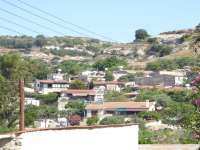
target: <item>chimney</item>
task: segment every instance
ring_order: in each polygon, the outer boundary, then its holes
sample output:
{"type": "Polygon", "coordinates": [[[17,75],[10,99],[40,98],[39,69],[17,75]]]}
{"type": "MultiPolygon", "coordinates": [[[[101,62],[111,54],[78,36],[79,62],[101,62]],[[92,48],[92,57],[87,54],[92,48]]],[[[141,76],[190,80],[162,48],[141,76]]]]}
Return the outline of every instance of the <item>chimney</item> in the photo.
{"type": "Polygon", "coordinates": [[[149,100],[146,100],[146,106],[147,108],[151,105],[150,104],[149,100]]]}

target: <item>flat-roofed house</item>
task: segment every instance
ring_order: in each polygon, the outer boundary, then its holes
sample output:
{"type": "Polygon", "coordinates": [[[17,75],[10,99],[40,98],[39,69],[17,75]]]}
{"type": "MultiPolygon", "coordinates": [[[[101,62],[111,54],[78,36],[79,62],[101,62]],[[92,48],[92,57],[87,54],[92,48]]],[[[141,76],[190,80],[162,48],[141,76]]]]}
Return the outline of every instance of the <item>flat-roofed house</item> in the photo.
{"type": "Polygon", "coordinates": [[[166,87],[181,86],[183,85],[185,80],[187,79],[186,74],[185,72],[171,71],[160,71],[158,72],[153,72],[148,75],[150,76],[142,77],[138,77],[135,79],[135,83],[136,85],[145,86],[161,86],[166,87]]]}
{"type": "Polygon", "coordinates": [[[122,102],[105,102],[97,104],[97,103],[88,104],[86,107],[87,115],[87,117],[97,116],[100,118],[104,118],[105,116],[120,115],[132,115],[139,112],[148,111],[155,111],[155,102],[149,102],[148,100],[145,102],[136,102],[132,101],[122,102]]]}
{"type": "Polygon", "coordinates": [[[35,85],[35,91],[42,94],[47,94],[53,92],[60,92],[64,90],[65,89],[69,88],[70,82],[65,80],[36,80],[35,85]]]}
{"type": "Polygon", "coordinates": [[[53,92],[60,92],[64,90],[65,89],[69,88],[70,82],[66,80],[64,80],[64,74],[63,74],[61,69],[58,69],[56,73],[53,73],[47,76],[47,79],[43,80],[36,80],[35,83],[35,91],[42,94],[47,94],[53,92]]]}
{"type": "Polygon", "coordinates": [[[82,72],[82,74],[80,75],[80,79],[84,81],[90,82],[93,81],[105,81],[105,72],[101,71],[86,71],[82,72]]]}
{"type": "Polygon", "coordinates": [[[114,81],[95,81],[94,84],[95,89],[96,88],[103,87],[106,89],[104,90],[111,91],[116,91],[120,92],[123,87],[125,87],[125,83],[124,82],[114,81]]]}

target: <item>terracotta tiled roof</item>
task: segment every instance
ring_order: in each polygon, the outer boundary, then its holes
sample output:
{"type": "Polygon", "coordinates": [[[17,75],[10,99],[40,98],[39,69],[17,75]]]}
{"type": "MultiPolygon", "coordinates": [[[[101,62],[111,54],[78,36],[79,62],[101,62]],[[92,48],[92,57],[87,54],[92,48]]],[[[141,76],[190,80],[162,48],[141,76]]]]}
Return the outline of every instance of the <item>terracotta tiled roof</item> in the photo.
{"type": "Polygon", "coordinates": [[[77,89],[67,89],[69,90],[62,91],[62,93],[71,94],[75,96],[89,96],[87,95],[92,96],[96,95],[96,92],[93,90],[89,90],[77,89]]]}
{"type": "Polygon", "coordinates": [[[113,81],[95,81],[94,84],[97,85],[105,85],[110,84],[121,85],[125,84],[125,82],[113,81]]]}
{"type": "MultiPolygon", "coordinates": [[[[141,110],[139,109],[143,110],[147,110],[149,107],[146,106],[146,102],[135,102],[129,101],[127,102],[105,102],[101,104],[89,104],[86,106],[86,110],[102,110],[100,109],[108,110],[123,109],[132,109],[141,110]]],[[[153,102],[149,102],[149,106],[152,106],[153,104],[153,102]]]]}
{"type": "Polygon", "coordinates": [[[63,80],[38,80],[38,82],[46,84],[54,84],[52,83],[57,84],[57,83],[60,84],[65,83],[63,84],[71,83],[69,81],[63,80]]]}

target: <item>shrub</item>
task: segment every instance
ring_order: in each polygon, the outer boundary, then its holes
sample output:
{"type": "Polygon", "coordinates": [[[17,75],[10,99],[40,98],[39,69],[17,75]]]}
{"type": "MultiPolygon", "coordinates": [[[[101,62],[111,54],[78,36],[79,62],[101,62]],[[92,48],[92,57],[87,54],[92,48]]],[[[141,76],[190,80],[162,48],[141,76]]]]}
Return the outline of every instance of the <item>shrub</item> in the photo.
{"type": "Polygon", "coordinates": [[[100,121],[101,126],[102,125],[106,125],[119,124],[123,124],[124,122],[124,118],[119,116],[108,116],[110,117],[106,117],[100,121]]]}
{"type": "Polygon", "coordinates": [[[154,44],[147,52],[147,54],[154,55],[161,57],[166,56],[164,55],[168,55],[172,52],[172,48],[166,45],[156,44],[154,44]]]}
{"type": "Polygon", "coordinates": [[[129,74],[124,76],[123,76],[118,79],[118,81],[129,82],[136,80],[135,79],[135,75],[133,74],[129,74]]]}
{"type": "Polygon", "coordinates": [[[12,128],[0,127],[0,133],[4,133],[13,132],[17,130],[13,128],[12,128]]]}
{"type": "Polygon", "coordinates": [[[103,60],[98,61],[92,66],[95,68],[99,70],[104,71],[106,67],[107,68],[113,68],[119,66],[125,66],[126,68],[127,64],[126,60],[118,58],[119,57],[112,56],[114,57],[110,57],[103,60]]]}
{"type": "Polygon", "coordinates": [[[38,95],[34,95],[35,98],[42,101],[42,103],[47,104],[51,104],[57,102],[58,94],[54,93],[50,93],[48,94],[38,95]]]}
{"type": "Polygon", "coordinates": [[[110,92],[106,92],[105,96],[105,100],[108,101],[127,101],[128,97],[122,92],[112,91],[108,91],[110,92]]]}
{"type": "Polygon", "coordinates": [[[83,81],[79,80],[77,80],[73,81],[70,85],[70,89],[86,89],[86,86],[83,81]]]}
{"type": "Polygon", "coordinates": [[[68,120],[71,126],[75,126],[80,125],[81,117],[78,115],[73,115],[69,117],[68,120]]]}
{"type": "Polygon", "coordinates": [[[114,80],[114,76],[113,76],[112,72],[107,71],[105,77],[106,81],[113,81],[114,80]]]}
{"type": "Polygon", "coordinates": [[[86,124],[87,122],[88,127],[89,126],[97,124],[99,119],[97,118],[99,117],[92,117],[88,118],[86,124]]]}
{"type": "Polygon", "coordinates": [[[159,120],[160,118],[160,114],[157,112],[141,112],[139,113],[139,117],[140,117],[146,120],[159,120]]]}

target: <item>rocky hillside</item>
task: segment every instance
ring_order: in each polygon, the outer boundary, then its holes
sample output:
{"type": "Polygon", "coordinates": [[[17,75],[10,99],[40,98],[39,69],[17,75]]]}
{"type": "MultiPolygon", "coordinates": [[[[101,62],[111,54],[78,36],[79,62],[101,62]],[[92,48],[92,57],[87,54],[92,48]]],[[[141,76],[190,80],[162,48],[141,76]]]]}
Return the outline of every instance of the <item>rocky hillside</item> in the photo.
{"type": "Polygon", "coordinates": [[[49,63],[57,63],[61,62],[65,60],[71,60],[89,62],[93,62],[111,56],[117,56],[122,58],[126,58],[131,65],[141,68],[145,66],[146,62],[152,61],[158,58],[163,57],[168,57],[168,58],[180,56],[187,56],[192,54],[192,49],[191,47],[195,45],[195,40],[197,40],[200,35],[200,32],[198,26],[194,29],[182,30],[176,31],[164,32],[154,37],[149,37],[144,40],[132,42],[133,43],[117,43],[102,41],[96,39],[76,37],[71,37],[67,36],[63,37],[45,37],[41,35],[34,38],[27,36],[16,37],[6,36],[0,36],[0,53],[17,52],[21,53],[24,57],[31,57],[37,59],[41,59],[49,63]]]}

